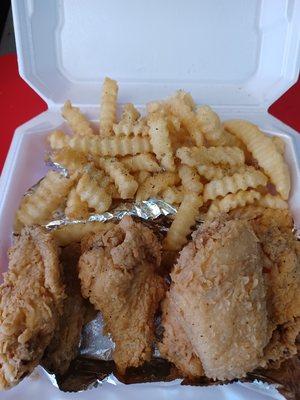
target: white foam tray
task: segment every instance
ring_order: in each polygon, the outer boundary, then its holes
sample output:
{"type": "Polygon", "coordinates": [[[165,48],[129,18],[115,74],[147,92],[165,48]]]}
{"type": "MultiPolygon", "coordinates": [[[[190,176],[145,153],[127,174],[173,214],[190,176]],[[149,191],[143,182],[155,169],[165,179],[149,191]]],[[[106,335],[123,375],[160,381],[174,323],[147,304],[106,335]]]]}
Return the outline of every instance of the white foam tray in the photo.
{"type": "MultiPolygon", "coordinates": [[[[20,74],[29,84],[48,104],[48,110],[17,129],[2,173],[0,184],[0,264],[3,271],[7,268],[6,252],[11,242],[11,229],[15,213],[23,192],[45,174],[46,168],[43,162],[45,150],[45,137],[49,131],[64,125],[58,110],[68,97],[93,119],[97,120],[101,81],[107,75],[118,80],[120,85],[119,103],[132,102],[140,106],[151,100],[165,97],[180,88],[191,92],[197,102],[211,104],[223,119],[232,118],[243,118],[251,120],[268,133],[281,136],[287,144],[286,157],[292,172],[292,189],[290,204],[298,225],[300,225],[300,137],[295,131],[268,115],[267,107],[296,81],[299,72],[300,2],[291,0],[163,0],[128,0],[123,2],[119,0],[52,0],[47,2],[39,0],[12,0],[20,74]]],[[[202,398],[209,399],[252,399],[283,398],[276,392],[263,390],[261,386],[237,384],[207,388],[181,387],[177,384],[159,384],[119,385],[115,387],[107,383],[103,387],[82,393],[70,394],[60,392],[41,374],[39,378],[28,378],[15,388],[0,395],[0,399],[43,399],[94,399],[100,397],[107,399],[139,399],[143,396],[147,400],[154,397],[178,399],[202,398]]]]}

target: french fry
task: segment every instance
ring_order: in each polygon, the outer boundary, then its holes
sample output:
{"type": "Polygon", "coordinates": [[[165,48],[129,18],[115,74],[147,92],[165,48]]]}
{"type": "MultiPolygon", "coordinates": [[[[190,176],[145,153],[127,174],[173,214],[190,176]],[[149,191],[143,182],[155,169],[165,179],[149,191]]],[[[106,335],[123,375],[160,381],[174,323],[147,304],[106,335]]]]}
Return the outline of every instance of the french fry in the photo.
{"type": "Polygon", "coordinates": [[[65,147],[58,150],[51,154],[50,158],[52,162],[57,163],[67,169],[70,174],[76,173],[75,172],[75,171],[83,167],[87,162],[88,161],[86,155],[80,152],[78,152],[73,149],[68,147],[65,147]]]}
{"type": "Polygon", "coordinates": [[[194,193],[190,193],[185,195],[176,215],[174,220],[171,225],[164,242],[164,248],[168,250],[180,250],[187,241],[187,237],[191,231],[191,227],[195,224],[197,216],[199,215],[199,209],[202,205],[203,201],[202,197],[194,193]]]}
{"type": "Polygon", "coordinates": [[[75,107],[74,108],[69,100],[67,101],[66,101],[63,108],[62,109],[62,116],[65,118],[73,132],[77,135],[84,135],[89,136],[94,134],[94,133],[89,121],[87,119],[81,112],[79,108],[75,107]]]}
{"type": "Polygon", "coordinates": [[[79,180],[76,187],[76,191],[82,201],[87,203],[89,207],[95,209],[97,213],[102,213],[108,210],[111,204],[112,200],[111,195],[108,194],[106,190],[99,185],[95,179],[91,178],[88,173],[84,173],[79,180]]]}
{"type": "Polygon", "coordinates": [[[51,215],[51,213],[57,209],[63,201],[73,185],[73,180],[65,177],[58,173],[53,171],[48,171],[44,179],[40,183],[35,191],[32,195],[24,197],[17,212],[17,218],[25,225],[41,224],[47,222],[51,215]]]}
{"type": "Polygon", "coordinates": [[[199,175],[202,176],[209,181],[216,179],[222,179],[223,177],[232,175],[237,172],[243,172],[247,170],[251,170],[254,168],[246,165],[240,165],[228,167],[221,167],[214,165],[201,165],[196,168],[198,172],[199,175]]]}
{"type": "Polygon", "coordinates": [[[148,114],[157,113],[161,113],[159,114],[165,115],[166,113],[166,103],[162,101],[153,101],[148,103],[147,104],[146,109],[148,114]]]}
{"type": "Polygon", "coordinates": [[[95,156],[99,155],[104,156],[112,156],[110,157],[118,156],[133,155],[141,153],[147,153],[152,151],[152,147],[148,138],[144,137],[140,137],[126,138],[116,137],[106,138],[102,139],[98,137],[85,137],[73,136],[69,141],[69,146],[74,149],[81,152],[95,156]]]}
{"type": "Polygon", "coordinates": [[[182,201],[184,196],[184,192],[182,187],[177,187],[173,186],[175,187],[169,187],[165,189],[162,193],[162,196],[163,200],[170,204],[180,204],[182,201]]]}
{"type": "Polygon", "coordinates": [[[123,135],[127,136],[135,132],[134,131],[133,129],[136,121],[137,121],[140,116],[140,114],[131,103],[129,103],[125,105],[124,106],[122,114],[121,119],[118,123],[113,125],[113,130],[116,135],[119,136],[123,135]]]}
{"type": "Polygon", "coordinates": [[[135,174],[135,178],[139,184],[140,185],[144,183],[146,179],[148,179],[151,175],[152,174],[148,171],[143,170],[141,171],[140,171],[136,173],[135,174]]]}
{"type": "Polygon", "coordinates": [[[217,114],[207,105],[203,105],[203,106],[197,108],[196,113],[198,122],[199,122],[202,131],[205,137],[208,141],[213,140],[218,140],[221,138],[222,134],[222,129],[221,122],[217,114]]]}
{"type": "Polygon", "coordinates": [[[86,202],[82,201],[75,188],[73,188],[70,192],[68,196],[65,211],[65,215],[70,219],[85,219],[89,216],[89,212],[88,205],[86,202]]]}
{"type": "Polygon", "coordinates": [[[154,157],[155,156],[149,153],[145,153],[147,154],[141,154],[133,156],[127,156],[121,159],[122,162],[129,171],[133,172],[140,171],[158,172],[162,169],[161,168],[154,157]]]}
{"type": "Polygon", "coordinates": [[[219,146],[240,147],[244,152],[246,148],[242,141],[232,134],[224,129],[223,124],[221,124],[222,128],[221,127],[222,131],[220,137],[215,139],[210,138],[212,139],[206,140],[210,147],[211,146],[217,147],[219,146]]]}
{"type": "Polygon", "coordinates": [[[68,245],[74,242],[80,242],[82,238],[86,235],[101,232],[105,232],[113,227],[114,225],[113,223],[105,222],[100,222],[96,221],[94,222],[83,222],[73,223],[61,226],[51,231],[53,236],[55,237],[59,245],[63,247],[68,245]]]}
{"type": "Polygon", "coordinates": [[[59,130],[55,130],[49,134],[47,138],[47,140],[53,150],[60,149],[64,148],[68,143],[68,137],[63,131],[59,130]]]}
{"type": "Polygon", "coordinates": [[[267,194],[263,196],[258,200],[258,205],[268,208],[277,209],[288,209],[288,205],[287,201],[283,200],[279,195],[274,196],[270,194],[267,194]]]}
{"type": "Polygon", "coordinates": [[[288,167],[273,141],[272,139],[259,130],[259,128],[249,122],[242,120],[231,120],[224,123],[225,128],[242,140],[257,161],[260,166],[270,178],[271,182],[275,185],[278,192],[284,200],[288,200],[290,189],[290,176],[288,167]]]}
{"type": "Polygon", "coordinates": [[[235,193],[241,190],[245,190],[248,188],[255,188],[259,186],[265,186],[268,180],[266,176],[260,171],[256,170],[253,168],[240,173],[236,173],[231,176],[225,176],[224,178],[217,180],[213,180],[208,183],[204,186],[203,197],[205,202],[208,200],[217,198],[219,196],[223,196],[223,197],[229,193],[235,193]]]}
{"type": "Polygon", "coordinates": [[[253,189],[249,191],[240,191],[236,193],[226,195],[223,199],[215,199],[211,204],[208,210],[207,215],[207,219],[211,219],[215,217],[218,213],[223,212],[229,213],[227,212],[238,207],[244,207],[245,205],[252,204],[257,200],[261,199],[261,194],[253,189]]]}
{"type": "Polygon", "coordinates": [[[116,117],[117,98],[118,92],[118,87],[117,82],[111,79],[106,77],[103,84],[102,89],[101,101],[100,116],[100,123],[99,127],[101,136],[110,136],[113,131],[113,125],[115,121],[116,117]]]}
{"type": "Polygon", "coordinates": [[[227,164],[232,166],[235,165],[243,165],[245,161],[245,157],[243,152],[240,148],[236,147],[210,147],[208,148],[203,146],[201,147],[182,147],[177,150],[176,155],[181,161],[182,163],[192,167],[197,166],[204,164],[227,164]]]}
{"type": "Polygon", "coordinates": [[[282,155],[284,155],[285,151],[285,144],[284,140],[277,136],[273,136],[272,138],[271,136],[271,139],[275,145],[277,149],[278,152],[282,155]]]}
{"type": "Polygon", "coordinates": [[[145,117],[141,117],[134,123],[133,128],[133,134],[136,136],[140,135],[143,136],[147,136],[149,132],[149,128],[147,124],[147,120],[145,117]]]}
{"type": "Polygon", "coordinates": [[[153,150],[157,158],[161,163],[164,168],[169,171],[174,171],[175,167],[173,153],[167,123],[167,121],[164,117],[154,113],[148,121],[150,140],[153,150]]]}
{"type": "Polygon", "coordinates": [[[200,180],[200,176],[196,172],[195,168],[184,165],[181,165],[178,172],[181,180],[186,193],[190,192],[191,191],[198,194],[202,192],[203,190],[203,185],[200,180]]]}
{"type": "Polygon", "coordinates": [[[106,192],[114,199],[120,199],[121,197],[119,192],[115,184],[113,183],[109,183],[105,188],[106,192]]]}
{"type": "Polygon", "coordinates": [[[178,180],[178,178],[175,173],[171,172],[161,172],[163,173],[158,173],[146,179],[140,186],[136,194],[136,201],[140,201],[149,199],[150,197],[154,197],[165,189],[169,186],[172,186],[176,184],[178,180]]]}
{"type": "Polygon", "coordinates": [[[186,103],[181,99],[175,96],[168,100],[168,103],[171,113],[179,117],[181,122],[188,131],[194,140],[197,146],[201,146],[203,143],[203,135],[200,129],[199,123],[198,123],[196,115],[186,103]]]}
{"type": "Polygon", "coordinates": [[[129,199],[133,198],[136,191],[138,187],[138,184],[134,178],[129,172],[127,168],[123,164],[123,163],[114,158],[109,159],[103,159],[99,161],[101,166],[112,179],[114,182],[122,199],[129,199]]]}
{"type": "Polygon", "coordinates": [[[180,118],[179,118],[175,115],[170,114],[168,115],[167,116],[167,120],[169,132],[172,134],[178,134],[180,131],[181,125],[180,118]]]}
{"type": "Polygon", "coordinates": [[[177,90],[174,96],[181,101],[193,111],[196,107],[196,105],[190,93],[186,92],[182,90],[177,90]]]}

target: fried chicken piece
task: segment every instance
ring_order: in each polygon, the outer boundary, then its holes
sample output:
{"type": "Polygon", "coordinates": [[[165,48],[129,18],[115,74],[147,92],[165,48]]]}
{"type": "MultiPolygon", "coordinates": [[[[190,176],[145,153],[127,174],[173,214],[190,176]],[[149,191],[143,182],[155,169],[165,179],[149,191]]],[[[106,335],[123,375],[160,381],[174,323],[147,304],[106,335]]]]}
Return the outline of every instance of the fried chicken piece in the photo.
{"type": "Polygon", "coordinates": [[[0,389],[6,389],[16,384],[37,366],[53,336],[62,308],[64,297],[64,288],[61,277],[61,269],[58,256],[58,247],[51,234],[47,233],[40,227],[23,228],[23,230],[8,253],[9,261],[8,272],[4,274],[4,282],[0,288],[1,301],[0,310],[0,389]]]}
{"type": "Polygon", "coordinates": [[[92,304],[102,312],[106,327],[106,332],[110,332],[116,345],[114,353],[114,360],[120,373],[124,374],[127,367],[136,367],[151,358],[152,344],[154,337],[154,316],[165,291],[165,286],[162,278],[156,273],[161,261],[161,247],[156,237],[151,230],[139,223],[134,222],[131,217],[124,217],[117,226],[103,234],[96,234],[83,242],[83,252],[79,262],[79,274],[83,296],[89,299],[92,304]]]}
{"type": "Polygon", "coordinates": [[[46,350],[41,364],[46,367],[51,372],[57,373],[61,375],[65,373],[68,369],[71,361],[76,357],[79,347],[81,332],[85,320],[85,316],[88,308],[88,304],[81,294],[80,282],[78,276],[77,266],[81,252],[80,243],[73,243],[62,249],[61,258],[63,270],[63,279],[65,286],[65,291],[67,296],[63,304],[63,312],[53,338],[46,350]]]}
{"type": "Polygon", "coordinates": [[[273,332],[272,338],[264,350],[264,358],[267,362],[267,366],[273,368],[279,368],[282,362],[289,358],[293,357],[297,352],[297,345],[296,340],[298,335],[300,331],[300,318],[296,318],[289,321],[282,325],[277,326],[277,327],[273,332]]]}
{"type": "Polygon", "coordinates": [[[280,226],[280,229],[285,230],[292,231],[293,227],[293,219],[290,210],[286,209],[272,209],[254,205],[247,205],[247,206],[239,208],[234,209],[229,212],[230,219],[244,219],[250,221],[256,222],[256,225],[261,224],[265,226],[270,226],[270,224],[274,226],[280,226]]]}
{"type": "Polygon", "coordinates": [[[286,212],[280,210],[276,214],[265,212],[260,216],[252,221],[253,228],[260,241],[264,256],[264,278],[267,290],[267,304],[270,329],[274,331],[271,341],[265,350],[265,356],[262,362],[262,366],[280,367],[281,362],[297,353],[296,338],[300,330],[300,253],[299,249],[300,244],[296,239],[291,229],[292,225],[286,216],[286,212]]]}
{"type": "Polygon", "coordinates": [[[270,322],[274,324],[274,326],[281,325],[300,316],[300,260],[298,252],[299,245],[291,229],[288,229],[283,220],[278,218],[267,218],[265,214],[252,221],[252,225],[255,232],[260,241],[264,256],[264,276],[267,287],[267,296],[268,310],[270,322]]]}
{"type": "MultiPolygon", "coordinates": [[[[262,270],[263,266],[260,245],[249,222],[236,220],[228,221],[217,220],[211,223],[205,223],[198,231],[193,234],[193,240],[181,252],[177,263],[171,275],[172,283],[166,302],[170,301],[170,307],[164,306],[164,323],[165,333],[161,350],[184,374],[191,373],[188,357],[186,365],[182,366],[182,362],[186,359],[185,350],[180,354],[171,357],[173,342],[167,341],[170,335],[169,331],[172,320],[179,321],[192,348],[189,353],[194,353],[201,361],[206,377],[223,380],[242,377],[259,365],[264,349],[270,338],[267,316],[264,281],[262,270]],[[182,360],[176,363],[176,358],[182,360]],[[176,316],[171,315],[175,312],[176,316]]],[[[199,369],[194,376],[200,375],[201,369],[199,369]]]]}
{"type": "Polygon", "coordinates": [[[163,319],[162,320],[162,324],[164,328],[164,340],[158,344],[160,353],[162,356],[172,362],[181,372],[186,377],[198,377],[204,375],[204,371],[199,357],[194,353],[192,345],[187,336],[183,328],[183,322],[177,309],[175,302],[170,299],[170,292],[167,292],[166,297],[163,303],[162,312],[163,319]]]}

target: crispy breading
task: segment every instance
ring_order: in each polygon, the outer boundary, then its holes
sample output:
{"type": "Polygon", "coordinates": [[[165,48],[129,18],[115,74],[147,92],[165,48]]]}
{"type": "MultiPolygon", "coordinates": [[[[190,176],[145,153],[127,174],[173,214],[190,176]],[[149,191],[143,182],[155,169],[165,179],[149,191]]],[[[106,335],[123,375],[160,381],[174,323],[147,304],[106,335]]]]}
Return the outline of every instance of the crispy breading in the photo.
{"type": "Polygon", "coordinates": [[[161,258],[161,246],[152,231],[139,223],[134,222],[130,217],[124,217],[118,225],[103,234],[97,234],[83,241],[83,252],[79,262],[79,275],[81,282],[82,294],[103,314],[105,323],[105,331],[111,333],[116,345],[114,353],[114,360],[120,373],[124,373],[127,367],[137,367],[145,361],[150,360],[152,344],[154,337],[154,316],[165,291],[165,286],[162,278],[157,273],[161,258]]]}
{"type": "MultiPolygon", "coordinates": [[[[170,292],[168,298],[171,305],[170,312],[178,313],[182,322],[181,326],[191,344],[193,352],[201,361],[206,377],[223,380],[242,377],[258,365],[263,354],[263,350],[270,338],[267,317],[261,248],[250,224],[246,221],[233,220],[229,221],[218,220],[211,223],[206,223],[193,234],[193,240],[181,252],[177,263],[171,275],[172,281],[170,292]],[[175,307],[171,308],[174,301],[175,307]]],[[[180,368],[185,374],[189,369],[189,365],[180,368]]],[[[165,320],[171,318],[164,315],[165,320]]],[[[167,323],[164,329],[168,329],[167,323]]]]}
{"type": "Polygon", "coordinates": [[[80,243],[74,243],[62,248],[61,259],[63,270],[63,279],[67,296],[63,304],[63,313],[60,319],[52,340],[46,350],[42,362],[43,365],[50,371],[61,375],[66,372],[72,360],[76,357],[79,347],[81,331],[83,326],[87,309],[87,305],[86,300],[81,296],[80,282],[78,276],[77,265],[81,252],[80,243]]]}
{"type": "Polygon", "coordinates": [[[58,247],[51,234],[44,232],[42,228],[36,227],[24,228],[12,247],[9,251],[9,261],[8,272],[4,274],[4,282],[1,286],[0,291],[1,296],[0,311],[0,388],[5,389],[14,385],[31,372],[40,361],[46,348],[50,342],[62,311],[64,296],[64,288],[61,277],[61,269],[58,256],[58,247]]]}
{"type": "Polygon", "coordinates": [[[194,352],[191,344],[183,328],[183,322],[177,309],[175,302],[170,299],[172,292],[168,292],[163,303],[162,318],[162,324],[164,328],[164,335],[163,342],[158,343],[161,356],[172,362],[184,376],[189,377],[201,376],[204,375],[203,367],[199,358],[194,352]]]}

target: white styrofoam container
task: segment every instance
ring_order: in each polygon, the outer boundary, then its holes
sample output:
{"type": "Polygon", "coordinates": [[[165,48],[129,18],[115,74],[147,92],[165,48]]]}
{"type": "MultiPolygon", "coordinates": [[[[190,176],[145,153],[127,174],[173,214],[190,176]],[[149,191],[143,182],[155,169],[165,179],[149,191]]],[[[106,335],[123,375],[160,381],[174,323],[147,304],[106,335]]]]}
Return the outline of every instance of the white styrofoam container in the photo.
{"type": "MultiPolygon", "coordinates": [[[[58,109],[68,97],[92,119],[97,120],[101,83],[105,75],[117,79],[120,85],[119,103],[132,102],[141,108],[147,101],[165,97],[180,88],[191,92],[198,104],[204,103],[212,105],[222,118],[243,118],[251,120],[271,135],[280,135],[286,142],[286,157],[292,172],[292,189],[290,204],[297,223],[300,224],[300,138],[295,131],[267,114],[267,107],[296,81],[299,72],[300,0],[153,0],[84,0],[13,0],[12,4],[20,75],[48,103],[48,110],[17,129],[2,173],[0,184],[0,262],[3,270],[7,268],[6,252],[11,240],[11,231],[15,212],[24,191],[44,175],[46,168],[43,163],[45,150],[45,137],[49,131],[64,125],[58,109]]],[[[183,399],[201,398],[210,399],[252,399],[283,398],[276,391],[264,391],[261,386],[237,384],[207,388],[181,387],[177,384],[160,384],[118,385],[114,387],[106,382],[101,388],[82,393],[70,394],[59,392],[48,380],[40,369],[40,378],[30,377],[8,392],[0,394],[0,399],[40,399],[42,393],[44,399],[94,399],[100,397],[107,399],[149,399],[155,396],[162,398],[183,399]]]]}

